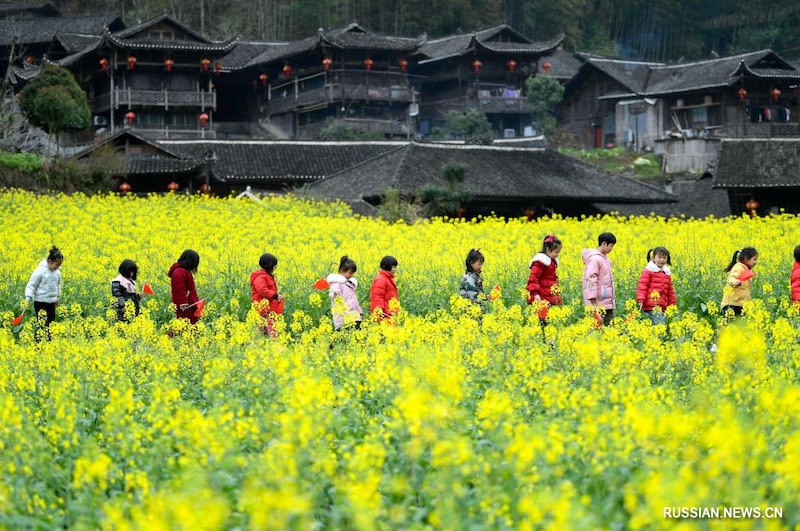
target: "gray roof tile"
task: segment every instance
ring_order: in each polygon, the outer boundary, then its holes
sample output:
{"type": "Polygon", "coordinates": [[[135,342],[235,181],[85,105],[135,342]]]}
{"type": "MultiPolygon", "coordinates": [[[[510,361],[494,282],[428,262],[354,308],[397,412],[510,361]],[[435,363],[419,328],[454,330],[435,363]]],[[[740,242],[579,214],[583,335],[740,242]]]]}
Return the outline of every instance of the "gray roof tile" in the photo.
{"type": "Polygon", "coordinates": [[[718,168],[714,178],[714,188],[800,188],[800,139],[788,138],[772,139],[724,139],[721,143],[718,168]]]}

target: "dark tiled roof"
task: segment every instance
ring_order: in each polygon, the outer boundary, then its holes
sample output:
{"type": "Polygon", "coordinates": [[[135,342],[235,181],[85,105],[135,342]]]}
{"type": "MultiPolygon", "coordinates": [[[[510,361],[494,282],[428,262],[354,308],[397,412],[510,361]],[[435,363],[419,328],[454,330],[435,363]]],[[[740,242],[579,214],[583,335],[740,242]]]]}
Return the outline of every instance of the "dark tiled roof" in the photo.
{"type": "Polygon", "coordinates": [[[677,217],[682,215],[691,218],[704,218],[710,216],[721,218],[731,214],[727,191],[712,188],[713,181],[709,178],[696,179],[676,180],[672,183],[673,194],[678,198],[678,202],[668,203],[640,204],[596,203],[595,207],[599,210],[606,213],[616,212],[625,216],[648,216],[652,213],[658,216],[669,217],[677,217]]]}
{"type": "Polygon", "coordinates": [[[271,46],[249,61],[245,66],[253,66],[285,59],[311,51],[318,47],[321,42],[321,37],[317,35],[299,41],[295,41],[288,43],[279,43],[271,46]]]}
{"type": "Polygon", "coordinates": [[[19,80],[25,81],[29,80],[35,77],[40,73],[41,69],[41,65],[30,65],[26,63],[23,63],[23,67],[12,66],[10,74],[14,78],[10,80],[13,82],[21,81],[19,80]]]}
{"type": "Polygon", "coordinates": [[[27,3],[12,3],[4,5],[0,5],[0,17],[6,17],[18,14],[29,13],[33,12],[41,16],[58,16],[61,12],[49,2],[29,2],[27,3]]]}
{"type": "Polygon", "coordinates": [[[88,35],[102,35],[109,24],[114,26],[122,24],[117,15],[107,14],[102,15],[67,17],[57,17],[29,18],[18,20],[0,20],[0,45],[9,45],[15,42],[22,44],[45,43],[52,41],[58,34],[65,33],[88,35]]]}
{"type": "Polygon", "coordinates": [[[239,41],[236,45],[230,52],[219,60],[224,66],[223,70],[238,70],[243,68],[252,60],[260,55],[268,52],[273,49],[285,46],[287,43],[272,43],[245,41],[239,41]]]}
{"type": "Polygon", "coordinates": [[[643,202],[675,201],[674,197],[657,188],[606,171],[601,168],[548,149],[534,149],[479,146],[409,143],[405,146],[308,186],[310,193],[352,200],[381,196],[389,187],[412,193],[423,186],[440,180],[442,167],[452,163],[465,164],[469,167],[464,184],[467,190],[476,198],[491,199],[513,199],[532,198],[552,200],[643,202]]]}
{"type": "Polygon", "coordinates": [[[565,39],[563,34],[550,41],[539,43],[534,43],[508,26],[504,24],[477,32],[446,37],[427,41],[420,48],[420,52],[429,58],[420,62],[422,63],[439,60],[462,55],[471,51],[476,48],[480,48],[497,53],[532,53],[539,54],[553,50],[565,39]],[[498,39],[502,36],[506,36],[509,40],[502,41],[498,39]]]}
{"type": "Polygon", "coordinates": [[[557,79],[566,80],[570,79],[576,75],[582,63],[570,52],[560,49],[556,49],[553,53],[542,58],[538,65],[538,73],[544,73],[542,65],[547,60],[551,66],[549,71],[549,75],[557,79]]]}
{"type": "Polygon", "coordinates": [[[648,77],[651,67],[663,65],[660,63],[653,63],[594,57],[588,57],[581,69],[588,69],[594,67],[609,76],[634,93],[640,93],[645,89],[648,77]]]}
{"type": "Polygon", "coordinates": [[[136,154],[136,155],[126,155],[127,166],[126,170],[128,174],[157,174],[186,173],[200,170],[203,166],[202,162],[188,159],[178,159],[162,154],[136,154]]]}
{"type": "Polygon", "coordinates": [[[714,187],[719,188],[765,188],[800,187],[800,139],[723,139],[721,144],[718,167],[714,180],[714,187]]]}
{"type": "Polygon", "coordinates": [[[181,154],[185,157],[202,160],[209,150],[213,150],[218,160],[213,169],[214,175],[221,179],[232,181],[260,181],[267,180],[290,181],[310,181],[323,178],[360,163],[370,158],[397,148],[404,144],[396,142],[313,142],[291,141],[161,141],[157,144],[181,154]]]}
{"type": "Polygon", "coordinates": [[[119,47],[125,49],[145,49],[168,50],[198,51],[215,52],[226,52],[233,49],[239,39],[235,37],[227,41],[209,43],[189,40],[175,40],[141,39],[136,38],[122,39],[113,34],[107,33],[106,36],[110,42],[119,47]]]}
{"type": "Polygon", "coordinates": [[[355,23],[352,23],[342,28],[338,28],[324,33],[324,39],[331,44],[342,48],[353,49],[386,50],[384,51],[405,51],[407,52],[416,50],[422,43],[419,39],[390,36],[383,35],[365,30],[355,23]]]}
{"type": "Polygon", "coordinates": [[[73,33],[61,33],[56,35],[56,39],[68,53],[80,52],[89,47],[95,47],[101,42],[102,38],[100,35],[74,34],[73,33]]]}
{"type": "Polygon", "coordinates": [[[166,14],[163,14],[142,22],[134,26],[129,27],[121,31],[115,32],[115,36],[120,39],[126,39],[132,37],[141,32],[160,23],[164,22],[172,26],[193,37],[194,41],[201,43],[212,44],[212,41],[166,14]]]}

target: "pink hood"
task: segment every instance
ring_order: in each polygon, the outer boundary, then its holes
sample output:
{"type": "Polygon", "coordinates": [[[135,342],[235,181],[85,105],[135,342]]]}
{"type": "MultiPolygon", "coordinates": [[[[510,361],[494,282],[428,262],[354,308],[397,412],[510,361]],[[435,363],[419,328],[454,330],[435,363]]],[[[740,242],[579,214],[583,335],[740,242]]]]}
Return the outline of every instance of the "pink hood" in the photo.
{"type": "Polygon", "coordinates": [[[582,252],[582,258],[585,265],[583,280],[583,296],[585,305],[591,305],[591,299],[596,300],[598,306],[603,306],[608,309],[615,309],[615,288],[613,280],[612,265],[611,260],[597,249],[584,249],[582,252]]]}

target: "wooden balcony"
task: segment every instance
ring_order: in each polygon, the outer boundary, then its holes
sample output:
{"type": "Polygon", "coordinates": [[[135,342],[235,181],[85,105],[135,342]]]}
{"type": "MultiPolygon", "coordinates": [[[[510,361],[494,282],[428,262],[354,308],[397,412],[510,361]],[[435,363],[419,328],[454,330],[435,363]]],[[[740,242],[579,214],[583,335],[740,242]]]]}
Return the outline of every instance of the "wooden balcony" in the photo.
{"type": "Polygon", "coordinates": [[[409,103],[418,100],[418,96],[407,74],[388,72],[371,72],[351,70],[335,70],[327,73],[320,73],[292,80],[278,85],[270,86],[268,93],[270,115],[294,111],[307,111],[330,104],[336,101],[355,100],[366,102],[388,102],[409,103]]]}
{"type": "Polygon", "coordinates": [[[216,92],[202,91],[185,91],[163,90],[156,91],[144,90],[136,90],[128,88],[117,88],[114,92],[105,94],[95,97],[92,103],[92,111],[96,114],[110,109],[131,106],[140,106],[163,107],[166,111],[172,107],[193,107],[202,110],[209,109],[216,110],[216,92]]]}
{"type": "Polygon", "coordinates": [[[493,96],[462,96],[460,97],[450,98],[433,101],[424,101],[423,106],[430,108],[436,108],[439,112],[444,113],[450,110],[462,110],[468,108],[476,108],[488,114],[517,114],[530,112],[526,106],[525,98],[521,96],[515,97],[493,96]]]}
{"type": "MultiPolygon", "coordinates": [[[[347,118],[342,120],[350,125],[353,125],[361,131],[378,133],[390,137],[401,137],[405,138],[409,137],[409,127],[407,123],[396,120],[389,119],[361,118],[347,118]]],[[[322,128],[325,126],[325,122],[318,122],[299,126],[298,131],[297,138],[302,139],[314,139],[318,138],[322,128]]],[[[411,127],[411,135],[415,131],[411,127]]]]}

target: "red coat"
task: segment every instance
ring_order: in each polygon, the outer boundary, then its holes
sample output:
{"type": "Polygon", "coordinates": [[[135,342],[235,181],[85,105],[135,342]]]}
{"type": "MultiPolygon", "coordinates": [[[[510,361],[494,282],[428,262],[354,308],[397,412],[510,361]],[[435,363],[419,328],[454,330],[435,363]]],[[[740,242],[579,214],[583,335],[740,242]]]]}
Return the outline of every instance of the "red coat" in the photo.
{"type": "Polygon", "coordinates": [[[389,301],[393,299],[398,299],[398,292],[393,275],[389,272],[381,269],[373,282],[370,289],[370,313],[373,313],[377,308],[381,308],[385,317],[395,313],[389,309],[389,301]]]}
{"type": "Polygon", "coordinates": [[[664,310],[669,306],[676,305],[676,299],[672,281],[671,272],[666,265],[663,269],[659,269],[652,260],[645,268],[641,275],[637,286],[636,295],[637,302],[642,303],[642,311],[652,311],[657,304],[664,310]],[[651,294],[657,291],[659,295],[658,299],[652,299],[651,294]]]}
{"type": "Polygon", "coordinates": [[[250,281],[253,303],[258,305],[259,313],[265,317],[271,312],[282,313],[283,309],[278,300],[278,289],[274,277],[269,273],[261,268],[251,273],[250,281]],[[265,304],[261,301],[269,301],[265,304]]]}
{"type": "Polygon", "coordinates": [[[199,318],[194,314],[197,310],[196,305],[181,311],[180,306],[184,304],[193,304],[199,302],[192,273],[175,262],[168,271],[168,275],[171,279],[172,302],[176,307],[176,318],[186,318],[193,324],[197,322],[199,318]]]}
{"type": "Polygon", "coordinates": [[[791,279],[790,283],[791,287],[791,302],[800,302],[800,262],[795,262],[793,268],[791,275],[791,279]]]}
{"type": "Polygon", "coordinates": [[[539,253],[534,256],[531,263],[530,274],[527,284],[527,289],[529,293],[528,302],[530,304],[534,301],[536,295],[553,305],[561,305],[563,302],[561,295],[553,292],[553,288],[558,286],[557,268],[558,264],[557,260],[552,259],[544,253],[539,253]]]}

